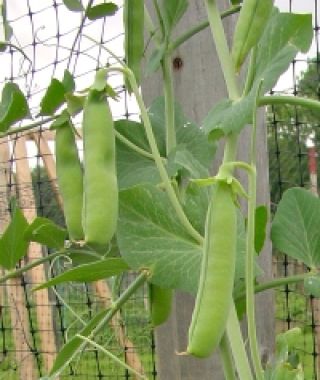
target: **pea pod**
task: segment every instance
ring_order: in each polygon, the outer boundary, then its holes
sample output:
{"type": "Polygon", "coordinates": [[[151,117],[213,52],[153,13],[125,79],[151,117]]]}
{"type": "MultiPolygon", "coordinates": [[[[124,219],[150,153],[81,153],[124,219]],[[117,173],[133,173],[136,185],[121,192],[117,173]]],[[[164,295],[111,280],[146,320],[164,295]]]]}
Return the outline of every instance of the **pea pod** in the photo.
{"type": "Polygon", "coordinates": [[[244,0],[235,29],[232,50],[232,56],[236,70],[239,71],[249,52],[259,41],[272,12],[273,6],[273,0],[244,0]]]}
{"type": "Polygon", "coordinates": [[[82,225],[83,182],[83,172],[79,157],[74,134],[69,120],[56,129],[55,144],[57,178],[60,192],[63,202],[65,219],[70,239],[73,240],[83,240],[84,236],[82,225]]]}
{"type": "MultiPolygon", "coordinates": [[[[138,84],[140,83],[141,69],[141,61],[143,57],[144,51],[144,0],[125,0],[123,12],[124,18],[125,40],[125,57],[127,66],[131,69],[135,76],[135,78],[138,84]]],[[[128,87],[130,91],[130,86],[128,86],[128,87]]]]}
{"type": "Polygon", "coordinates": [[[189,331],[189,341],[187,352],[198,357],[206,357],[210,355],[218,345],[224,332],[232,299],[233,286],[234,282],[236,241],[237,235],[237,222],[236,207],[234,203],[232,190],[230,185],[220,180],[214,189],[207,215],[202,262],[198,291],[195,306],[189,331]]]}
{"type": "Polygon", "coordinates": [[[83,225],[85,236],[85,242],[96,249],[102,251],[106,249],[116,230],[118,214],[118,191],[116,171],[115,152],[115,138],[114,127],[112,117],[104,90],[97,90],[93,88],[90,90],[84,105],[83,118],[84,167],[84,194],[83,225]]]}
{"type": "Polygon", "coordinates": [[[166,288],[162,288],[154,284],[150,284],[149,287],[150,312],[151,314],[151,322],[154,327],[158,326],[164,323],[169,317],[171,312],[171,308],[173,293],[171,289],[166,288]]]}

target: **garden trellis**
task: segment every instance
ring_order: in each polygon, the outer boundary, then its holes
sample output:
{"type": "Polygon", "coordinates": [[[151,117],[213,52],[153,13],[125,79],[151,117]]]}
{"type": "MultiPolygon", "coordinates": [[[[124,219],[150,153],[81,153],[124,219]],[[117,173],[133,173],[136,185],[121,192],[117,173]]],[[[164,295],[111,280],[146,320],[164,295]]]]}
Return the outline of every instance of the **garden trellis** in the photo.
{"type": "MultiPolygon", "coordinates": [[[[5,71],[3,80],[11,80],[17,82],[29,97],[32,115],[37,115],[37,106],[51,77],[62,78],[64,68],[69,69],[77,80],[78,91],[86,87],[92,78],[92,73],[96,68],[114,61],[101,47],[90,40],[89,36],[122,56],[123,36],[116,25],[121,23],[121,10],[114,21],[105,20],[94,24],[88,20],[83,24],[80,18],[67,11],[62,3],[54,1],[38,2],[28,0],[23,5],[13,2],[8,6],[8,17],[15,33],[11,46],[2,54],[5,71]]],[[[98,282],[92,285],[70,286],[58,286],[56,294],[46,290],[34,293],[30,292],[30,287],[43,281],[46,272],[53,274],[68,266],[68,260],[62,263],[53,262],[25,275],[10,280],[7,286],[1,286],[1,308],[0,323],[2,354],[0,362],[0,368],[13,379],[37,377],[44,374],[51,365],[53,358],[64,340],[79,328],[79,324],[67,308],[68,303],[82,318],[87,318],[103,307],[108,307],[112,291],[105,282],[98,282]]],[[[61,202],[55,179],[55,170],[51,143],[54,132],[43,131],[45,124],[38,133],[21,133],[1,142],[1,189],[4,214],[2,230],[8,220],[10,208],[8,195],[17,195],[20,206],[31,219],[36,215],[36,208],[39,215],[52,214],[46,203],[54,198],[54,213],[59,214],[58,210],[61,202]],[[44,188],[50,189],[51,197],[45,194],[44,188]]],[[[274,143],[270,149],[271,177],[277,179],[272,182],[273,202],[277,203],[284,188],[292,185],[309,186],[309,176],[306,166],[307,151],[303,139],[304,125],[310,123],[299,116],[300,109],[295,109],[289,115],[289,119],[275,107],[268,110],[269,143],[274,143]],[[294,135],[296,151],[292,156],[297,160],[299,171],[294,166],[286,178],[283,157],[289,162],[292,146],[282,148],[279,136],[288,132],[288,124],[297,130],[294,135]]],[[[139,372],[147,374],[151,378],[156,378],[153,336],[148,321],[149,317],[145,303],[146,297],[143,291],[136,294],[136,298],[112,319],[110,334],[100,337],[102,341],[108,339],[113,351],[139,372]]],[[[279,328],[283,330],[297,325],[304,327],[304,334],[298,349],[305,352],[306,377],[311,379],[316,377],[318,355],[316,331],[318,327],[317,302],[299,294],[301,288],[289,285],[277,297],[277,317],[284,322],[279,328]]],[[[108,361],[97,351],[92,349],[82,353],[79,360],[71,364],[60,378],[90,379],[101,378],[133,378],[129,373],[108,361]]],[[[117,102],[110,100],[115,118],[125,117],[136,120],[137,107],[125,90],[119,75],[112,75],[111,82],[121,101],[117,102]]],[[[185,50],[173,57],[177,88],[181,85],[179,80],[192,60],[187,60],[185,50]]],[[[301,271],[305,268],[281,256],[276,256],[277,263],[275,271],[288,275],[294,265],[301,271]]],[[[158,91],[158,87],[149,85],[149,89],[144,89],[148,103],[158,91]]],[[[315,35],[318,39],[317,4],[315,0],[314,5],[315,35]]],[[[36,243],[33,247],[33,256],[38,257],[45,253],[36,243]]],[[[161,353],[162,333],[169,327],[165,326],[156,337],[161,353]]],[[[180,367],[180,378],[186,378],[189,369],[186,363],[184,373],[180,367]]],[[[296,82],[291,93],[299,96],[299,89],[296,82]]],[[[286,5],[295,11],[295,1],[288,1],[286,5]]],[[[293,64],[293,71],[299,65],[300,57],[293,64]]],[[[313,119],[312,128],[317,129],[317,124],[313,119]]],[[[21,264],[26,264],[33,258],[31,256],[21,264]]],[[[172,349],[182,349],[177,346],[175,340],[172,349]]],[[[318,69],[318,59],[312,63],[318,69]]],[[[203,116],[201,103],[199,114],[203,116]]],[[[198,110],[192,110],[197,115],[198,110]]]]}

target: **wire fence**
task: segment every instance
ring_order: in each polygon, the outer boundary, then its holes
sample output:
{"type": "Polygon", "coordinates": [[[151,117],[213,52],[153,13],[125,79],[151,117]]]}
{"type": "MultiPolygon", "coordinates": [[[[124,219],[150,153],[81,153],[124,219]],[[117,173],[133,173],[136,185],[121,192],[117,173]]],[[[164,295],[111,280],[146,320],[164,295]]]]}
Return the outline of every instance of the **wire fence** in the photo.
{"type": "MultiPolygon", "coordinates": [[[[68,69],[75,78],[79,90],[83,89],[92,81],[95,68],[114,61],[111,56],[98,44],[91,41],[88,36],[107,46],[118,55],[122,55],[123,35],[119,26],[122,22],[121,8],[116,17],[108,18],[93,23],[89,20],[82,22],[80,16],[67,10],[61,1],[11,0],[8,4],[8,15],[14,34],[11,46],[1,55],[2,65],[0,87],[7,81],[14,81],[27,94],[32,115],[38,115],[40,101],[52,77],[62,78],[64,70],[68,69]]],[[[124,278],[121,284],[61,285],[37,298],[30,290],[41,278],[40,272],[19,277],[0,287],[0,379],[5,378],[11,380],[39,378],[44,375],[54,356],[66,339],[80,329],[84,321],[109,304],[111,295],[125,287],[133,278],[124,278]],[[21,373],[21,367],[27,372],[21,373]]],[[[314,168],[320,143],[319,115],[298,107],[269,107],[267,114],[272,210],[274,210],[284,191],[291,186],[301,186],[309,188],[315,193],[320,182],[319,169],[314,168]]],[[[20,134],[0,143],[0,189],[1,199],[8,199],[8,195],[18,195],[21,207],[31,215],[39,215],[51,218],[59,224],[64,224],[58,198],[52,195],[56,188],[55,176],[50,171],[53,147],[50,135],[41,131],[33,136],[20,134]]],[[[98,339],[102,343],[108,342],[108,347],[115,355],[145,372],[151,380],[156,378],[154,344],[146,306],[146,296],[144,288],[121,311],[98,339]]],[[[320,329],[320,308],[318,300],[304,296],[302,285],[289,285],[276,292],[276,324],[278,333],[294,326],[302,326],[303,336],[297,345],[303,360],[306,379],[319,379],[320,329]]],[[[317,1],[279,0],[277,4],[285,11],[312,11],[314,22],[314,42],[308,55],[299,55],[273,91],[278,93],[313,97],[320,100],[320,58],[319,31],[320,17],[317,1]]],[[[94,349],[88,349],[81,354],[77,361],[70,364],[60,378],[71,379],[127,379],[134,378],[125,370],[120,368],[103,354],[94,349]]],[[[121,77],[113,75],[110,83],[120,96],[117,102],[112,101],[113,115],[117,118],[136,118],[136,105],[125,91],[121,77]]],[[[307,271],[301,264],[275,252],[274,257],[274,271],[277,277],[307,271]]],[[[54,275],[70,264],[65,260],[51,263],[45,270],[54,275]]],[[[10,212],[10,204],[1,201],[1,229],[10,212]]],[[[28,257],[29,261],[45,253],[38,247],[34,247],[28,257]]]]}

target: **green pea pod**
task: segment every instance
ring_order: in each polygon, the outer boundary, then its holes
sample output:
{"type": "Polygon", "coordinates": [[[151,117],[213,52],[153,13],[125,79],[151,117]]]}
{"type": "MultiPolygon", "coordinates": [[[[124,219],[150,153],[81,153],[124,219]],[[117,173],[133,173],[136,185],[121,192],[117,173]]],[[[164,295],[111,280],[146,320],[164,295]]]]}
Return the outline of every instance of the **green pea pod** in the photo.
{"type": "Polygon", "coordinates": [[[232,57],[236,70],[239,71],[248,54],[253,47],[258,43],[272,12],[273,6],[273,0],[244,0],[234,32],[232,51],[232,57]]]}
{"type": "Polygon", "coordinates": [[[57,178],[60,192],[63,202],[65,219],[70,239],[73,240],[84,240],[84,235],[82,225],[83,182],[83,172],[79,156],[74,133],[72,129],[71,122],[68,121],[56,128],[55,145],[57,178]]]}
{"type": "Polygon", "coordinates": [[[237,231],[237,215],[232,192],[231,186],[223,182],[218,182],[214,189],[207,215],[205,234],[205,239],[199,285],[191,323],[189,330],[189,341],[187,352],[197,357],[208,357],[215,349],[218,345],[224,333],[232,300],[235,268],[237,231]]]}
{"type": "Polygon", "coordinates": [[[170,317],[173,293],[171,289],[166,288],[162,288],[158,286],[153,284],[149,284],[149,300],[150,304],[151,322],[154,327],[158,326],[164,323],[170,317]]]}
{"type": "MultiPolygon", "coordinates": [[[[124,18],[125,40],[125,57],[127,66],[131,69],[133,73],[138,84],[140,83],[141,71],[141,62],[144,52],[144,0],[125,0],[123,12],[124,18]]],[[[131,91],[129,85],[127,84],[129,91],[131,91]]]]}
{"type": "Polygon", "coordinates": [[[99,91],[91,88],[84,105],[83,118],[84,167],[84,196],[83,225],[85,236],[85,242],[94,248],[102,251],[106,249],[116,230],[118,214],[118,191],[116,171],[115,152],[115,135],[112,117],[104,91],[99,91]]]}

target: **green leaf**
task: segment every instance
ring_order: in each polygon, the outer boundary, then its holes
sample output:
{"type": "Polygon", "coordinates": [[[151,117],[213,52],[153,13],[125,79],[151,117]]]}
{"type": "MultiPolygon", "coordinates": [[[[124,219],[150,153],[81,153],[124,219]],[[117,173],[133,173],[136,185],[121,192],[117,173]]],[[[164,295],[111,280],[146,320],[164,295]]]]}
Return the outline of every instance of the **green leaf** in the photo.
{"type": "Polygon", "coordinates": [[[114,15],[118,10],[118,6],[111,2],[107,2],[109,3],[104,3],[93,6],[86,10],[86,14],[89,20],[94,20],[114,15]]]}
{"type": "Polygon", "coordinates": [[[161,64],[161,60],[163,59],[166,49],[166,48],[165,44],[161,44],[160,46],[155,48],[151,54],[147,63],[146,70],[146,74],[149,75],[157,71],[159,68],[161,64]]]}
{"type": "Polygon", "coordinates": [[[304,288],[305,294],[310,296],[312,295],[313,297],[320,298],[320,279],[319,275],[316,275],[312,276],[305,278],[304,283],[304,288]]]}
{"type": "Polygon", "coordinates": [[[313,38],[312,19],[312,14],[303,14],[281,13],[275,9],[267,25],[263,35],[258,45],[255,69],[255,83],[259,83],[263,77],[262,93],[265,93],[273,87],[281,74],[286,71],[294,58],[299,51],[306,53],[309,49],[313,38]]]}
{"type": "Polygon", "coordinates": [[[278,206],[272,225],[271,232],[271,236],[273,247],[295,259],[302,261],[308,266],[313,268],[320,265],[320,235],[319,231],[320,219],[320,200],[309,191],[301,188],[292,188],[285,192],[278,206]]]}
{"type": "Polygon", "coordinates": [[[245,0],[241,9],[234,33],[232,51],[232,57],[236,70],[239,71],[249,52],[259,41],[273,8],[273,0],[266,0],[262,1],[258,0],[245,0]]]}
{"type": "Polygon", "coordinates": [[[6,0],[3,0],[1,5],[0,6],[0,21],[3,33],[2,35],[4,36],[4,41],[1,41],[0,48],[0,52],[4,52],[6,50],[7,46],[6,42],[10,41],[11,38],[13,34],[13,30],[8,21],[6,9],[7,9],[7,4],[6,0]]]}
{"type": "Polygon", "coordinates": [[[170,0],[161,0],[161,14],[164,22],[165,30],[168,37],[171,33],[172,29],[177,25],[183,15],[186,11],[188,7],[188,1],[186,0],[178,0],[174,1],[170,0]]]}
{"type": "MultiPolygon", "coordinates": [[[[59,374],[59,373],[74,357],[83,342],[81,338],[75,336],[70,339],[62,348],[59,352],[50,371],[49,376],[54,377],[59,374]]],[[[78,332],[80,336],[88,337],[95,328],[103,319],[109,311],[109,309],[105,309],[97,314],[78,332]]]]}
{"type": "Polygon", "coordinates": [[[41,101],[40,106],[40,115],[53,115],[58,108],[62,106],[65,101],[65,96],[64,96],[66,92],[64,84],[58,80],[54,78],[53,78],[47,89],[45,94],[41,101]]]}
{"type": "Polygon", "coordinates": [[[51,248],[55,248],[60,249],[64,247],[65,240],[68,234],[66,230],[55,224],[52,220],[41,217],[36,217],[33,221],[28,227],[25,231],[24,236],[26,240],[31,241],[37,242],[41,244],[45,245],[51,248]]]}
{"type": "Polygon", "coordinates": [[[41,289],[50,287],[58,284],[72,281],[79,282],[91,282],[99,280],[104,279],[121,274],[129,269],[129,266],[122,259],[118,258],[107,258],[107,259],[96,261],[92,263],[84,264],[71,269],[34,288],[35,291],[41,289]]]}
{"type": "MultiPolygon", "coordinates": [[[[136,152],[118,139],[116,139],[117,165],[118,185],[120,189],[125,189],[140,184],[145,183],[158,184],[161,180],[157,169],[153,160],[145,157],[136,152]]],[[[134,121],[124,120],[115,121],[115,129],[123,135],[127,139],[139,147],[149,152],[150,150],[148,143],[146,139],[143,125],[134,121]]]]}
{"type": "Polygon", "coordinates": [[[65,97],[67,104],[67,108],[69,115],[74,116],[78,114],[78,113],[82,111],[86,97],[87,96],[77,96],[73,94],[69,93],[67,93],[66,92],[65,97]]]}
{"type": "Polygon", "coordinates": [[[200,266],[201,248],[189,235],[177,219],[176,215],[165,193],[150,185],[133,187],[120,192],[120,214],[117,235],[118,244],[122,256],[133,269],[150,268],[152,272],[152,282],[161,287],[176,288],[195,293],[197,288],[200,266]]]}
{"type": "Polygon", "coordinates": [[[15,205],[13,212],[11,221],[0,239],[0,265],[7,269],[7,270],[14,269],[19,260],[27,254],[28,247],[29,243],[24,239],[24,233],[28,225],[27,221],[22,211],[15,205]]]}
{"type": "MultiPolygon", "coordinates": [[[[144,51],[144,0],[124,0],[124,8],[123,12],[124,16],[125,42],[125,58],[127,66],[131,69],[133,73],[138,84],[140,83],[141,73],[141,61],[143,57],[144,51]]],[[[127,86],[130,91],[130,87],[127,82],[127,86]]]]}
{"type": "Polygon", "coordinates": [[[12,125],[21,120],[27,117],[30,117],[30,112],[28,104],[26,99],[24,95],[20,89],[17,84],[11,82],[7,82],[4,87],[2,93],[2,97],[0,105],[0,132],[4,132],[9,129],[12,125]]]}
{"type": "Polygon", "coordinates": [[[71,93],[75,91],[75,82],[73,77],[71,73],[67,70],[64,71],[64,76],[62,82],[63,85],[65,89],[66,94],[67,93],[71,92],[71,93]]]}
{"type": "Polygon", "coordinates": [[[71,11],[76,12],[80,12],[84,10],[83,6],[80,0],[63,0],[64,5],[71,11]]]}
{"type": "Polygon", "coordinates": [[[255,213],[255,248],[256,253],[259,254],[263,248],[266,237],[266,229],[268,221],[268,210],[266,206],[262,205],[258,207],[257,206],[255,213]]]}

